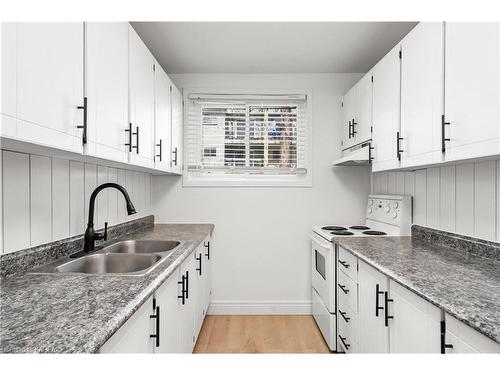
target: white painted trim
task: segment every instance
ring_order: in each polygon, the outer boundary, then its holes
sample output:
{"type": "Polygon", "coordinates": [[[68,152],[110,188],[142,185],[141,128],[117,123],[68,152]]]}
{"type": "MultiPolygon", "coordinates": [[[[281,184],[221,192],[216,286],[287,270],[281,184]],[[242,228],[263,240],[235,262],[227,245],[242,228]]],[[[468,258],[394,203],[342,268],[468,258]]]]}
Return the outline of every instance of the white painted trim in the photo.
{"type": "Polygon", "coordinates": [[[211,301],[208,313],[210,315],[311,315],[311,301],[306,301],[211,301]]]}

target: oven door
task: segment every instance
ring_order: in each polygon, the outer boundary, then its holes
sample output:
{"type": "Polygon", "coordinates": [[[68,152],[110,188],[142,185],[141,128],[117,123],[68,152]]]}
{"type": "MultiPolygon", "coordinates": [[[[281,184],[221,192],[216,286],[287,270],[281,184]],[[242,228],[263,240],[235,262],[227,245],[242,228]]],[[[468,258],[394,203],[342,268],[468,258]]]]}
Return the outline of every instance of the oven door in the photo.
{"type": "Polygon", "coordinates": [[[333,244],[325,240],[314,232],[311,236],[312,276],[312,286],[316,291],[330,313],[335,313],[335,300],[334,296],[335,288],[335,253],[333,244]]]}

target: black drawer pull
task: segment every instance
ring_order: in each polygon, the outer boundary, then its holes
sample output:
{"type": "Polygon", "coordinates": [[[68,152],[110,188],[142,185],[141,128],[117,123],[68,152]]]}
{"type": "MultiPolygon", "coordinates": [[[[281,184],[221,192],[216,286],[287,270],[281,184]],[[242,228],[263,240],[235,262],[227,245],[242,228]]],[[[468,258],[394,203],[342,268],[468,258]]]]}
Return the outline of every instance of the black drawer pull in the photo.
{"type": "Polygon", "coordinates": [[[185,293],[185,276],[183,275],[182,274],[181,281],[178,282],[179,285],[182,285],[182,288],[181,295],[177,298],[182,300],[182,305],[185,305],[185,298],[186,300],[185,293]]]}
{"type": "Polygon", "coordinates": [[[159,147],[159,154],[154,155],[157,157],[158,157],[160,162],[162,161],[162,139],[159,139],[159,143],[155,145],[158,147],[159,147]]]}
{"type": "Polygon", "coordinates": [[[445,115],[443,114],[441,118],[442,142],[442,153],[445,153],[446,151],[446,142],[451,140],[450,138],[446,138],[446,132],[445,127],[446,125],[450,125],[450,122],[446,122],[445,119],[445,115]]]}
{"type": "Polygon", "coordinates": [[[156,330],[155,334],[150,334],[150,338],[155,338],[156,340],[155,346],[158,347],[160,346],[160,306],[156,306],[156,301],[157,300],[153,299],[153,307],[155,310],[155,314],[149,316],[151,318],[156,320],[156,330]]]}
{"type": "Polygon", "coordinates": [[[178,149],[176,146],[173,152],[172,150],[172,154],[176,155],[175,156],[175,157],[172,161],[172,165],[173,165],[177,166],[178,160],[178,149]]]}
{"type": "Polygon", "coordinates": [[[348,317],[347,316],[346,312],[344,312],[339,309],[339,314],[343,317],[346,322],[349,322],[350,318],[348,317]]]}
{"type": "Polygon", "coordinates": [[[205,255],[209,261],[210,259],[210,241],[206,242],[208,243],[204,243],[204,247],[208,250],[207,251],[205,254],[205,255]]]}
{"type": "Polygon", "coordinates": [[[355,129],[355,125],[357,125],[357,124],[354,119],[353,117],[352,122],[352,136],[354,139],[355,135],[356,133],[357,135],[357,131],[355,129]]]}
{"type": "Polygon", "coordinates": [[[132,150],[132,123],[129,123],[128,128],[129,129],[125,129],[125,132],[128,132],[128,143],[125,143],[125,146],[128,146],[128,151],[131,152],[132,150]]]}
{"type": "Polygon", "coordinates": [[[382,291],[380,291],[380,287],[379,284],[376,284],[376,295],[375,306],[376,304],[375,316],[379,317],[379,310],[383,310],[383,307],[380,307],[379,304],[379,295],[385,293],[382,291]]]}
{"type": "Polygon", "coordinates": [[[388,296],[388,292],[384,292],[385,300],[384,309],[385,307],[385,326],[388,327],[388,320],[394,318],[393,316],[389,315],[388,308],[388,306],[389,302],[393,302],[393,299],[390,299],[388,296]]]}
{"type": "Polygon", "coordinates": [[[352,132],[351,128],[352,124],[351,126],[351,121],[349,121],[348,126],[348,132],[349,130],[348,138],[350,139],[352,136],[352,132]]]}
{"type": "Polygon", "coordinates": [[[342,343],[345,347],[348,350],[350,346],[351,345],[346,343],[347,338],[343,338],[340,334],[338,336],[342,343]]]}
{"type": "Polygon", "coordinates": [[[401,148],[400,141],[404,139],[405,138],[400,137],[400,133],[399,130],[396,134],[397,150],[397,159],[400,160],[401,160],[401,153],[404,151],[401,148]]]}
{"type": "Polygon", "coordinates": [[[339,288],[346,294],[350,293],[349,292],[349,291],[346,287],[345,285],[338,284],[339,288]]]}
{"type": "Polygon", "coordinates": [[[140,127],[136,126],[136,131],[135,133],[131,133],[132,135],[136,135],[136,144],[135,146],[131,146],[131,147],[136,149],[136,154],[139,154],[139,128],[140,127]]]}
{"type": "Polygon", "coordinates": [[[195,260],[199,261],[199,267],[195,269],[197,270],[195,271],[199,271],[199,273],[200,277],[202,274],[202,256],[200,253],[198,258],[195,254],[195,260]]]}
{"type": "Polygon", "coordinates": [[[189,271],[186,271],[185,282],[186,280],[185,284],[186,288],[185,289],[185,293],[186,299],[189,299],[189,271]]]}
{"type": "Polygon", "coordinates": [[[87,97],[83,97],[83,106],[77,106],[77,109],[83,110],[83,125],[79,125],[76,127],[83,130],[82,135],[82,143],[84,146],[87,142],[87,111],[88,107],[87,102],[87,97]]]}
{"type": "Polygon", "coordinates": [[[351,266],[345,261],[339,260],[339,263],[347,269],[351,266]]]}

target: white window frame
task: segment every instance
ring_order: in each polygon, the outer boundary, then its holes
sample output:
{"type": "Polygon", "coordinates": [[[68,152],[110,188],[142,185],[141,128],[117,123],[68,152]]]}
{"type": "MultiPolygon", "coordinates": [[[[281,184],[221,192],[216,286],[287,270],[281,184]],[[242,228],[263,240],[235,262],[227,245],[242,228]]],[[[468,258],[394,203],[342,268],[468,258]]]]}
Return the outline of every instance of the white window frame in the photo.
{"type": "MultiPolygon", "coordinates": [[[[212,175],[208,174],[197,175],[188,172],[185,166],[183,173],[183,187],[312,187],[313,175],[312,164],[312,147],[313,131],[312,127],[313,119],[313,89],[227,89],[187,88],[183,90],[184,100],[184,118],[188,119],[188,98],[190,94],[200,93],[213,94],[230,94],[250,95],[256,93],[266,95],[289,95],[294,94],[307,96],[306,109],[306,143],[307,147],[306,156],[306,173],[290,175],[282,174],[267,174],[261,175],[239,174],[216,174],[212,175]]],[[[186,155],[188,148],[186,140],[184,140],[184,160],[187,160],[186,155]]]]}

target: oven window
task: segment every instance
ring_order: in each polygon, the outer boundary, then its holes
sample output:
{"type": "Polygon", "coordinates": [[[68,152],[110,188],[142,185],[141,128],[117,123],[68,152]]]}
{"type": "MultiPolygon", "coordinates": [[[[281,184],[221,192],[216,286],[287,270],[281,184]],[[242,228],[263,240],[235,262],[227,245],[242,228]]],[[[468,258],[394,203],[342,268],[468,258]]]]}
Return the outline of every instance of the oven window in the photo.
{"type": "Polygon", "coordinates": [[[326,275],[325,268],[326,264],[324,256],[316,250],[315,251],[315,267],[317,272],[326,280],[326,275]]]}

